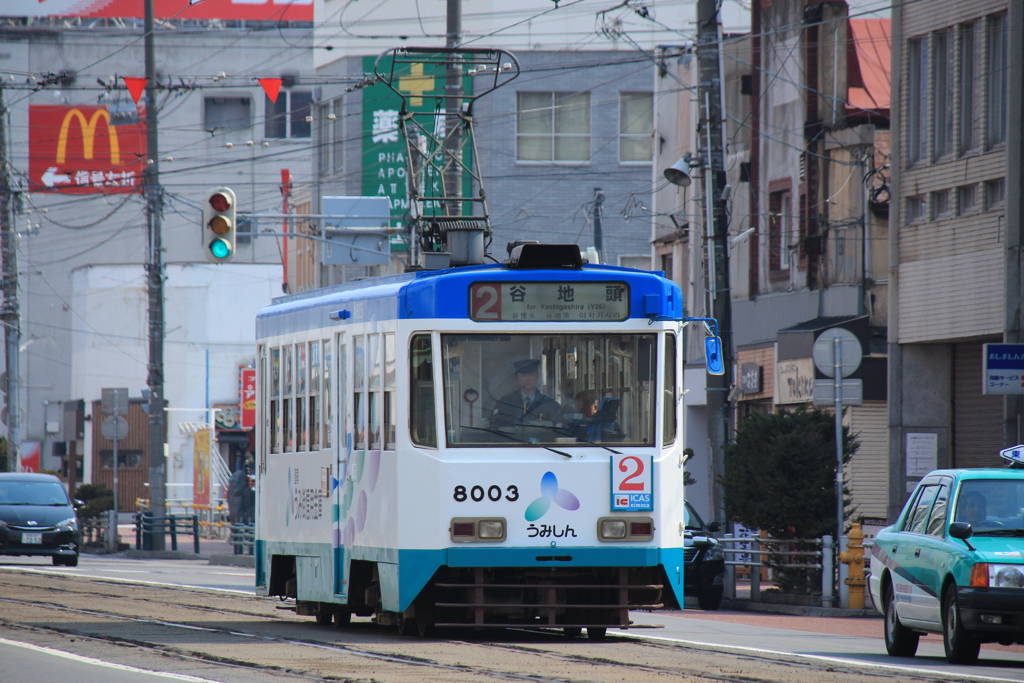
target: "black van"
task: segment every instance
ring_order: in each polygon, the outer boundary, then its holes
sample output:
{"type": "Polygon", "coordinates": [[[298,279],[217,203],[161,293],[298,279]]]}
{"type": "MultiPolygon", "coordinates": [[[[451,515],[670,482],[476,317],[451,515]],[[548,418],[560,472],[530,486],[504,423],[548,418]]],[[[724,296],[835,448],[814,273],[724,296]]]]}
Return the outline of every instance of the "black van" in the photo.
{"type": "Polygon", "coordinates": [[[54,565],[77,566],[78,562],[80,537],[77,517],[74,505],[62,483],[57,477],[49,474],[25,473],[0,473],[0,555],[51,556],[54,565]]]}

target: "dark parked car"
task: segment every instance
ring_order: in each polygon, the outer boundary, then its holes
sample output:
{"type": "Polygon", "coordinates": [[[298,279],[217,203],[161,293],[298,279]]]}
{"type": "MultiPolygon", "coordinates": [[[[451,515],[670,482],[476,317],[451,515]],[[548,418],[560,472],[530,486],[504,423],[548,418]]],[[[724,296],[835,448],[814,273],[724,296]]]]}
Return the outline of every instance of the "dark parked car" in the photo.
{"type": "Polygon", "coordinates": [[[689,503],[685,501],[685,546],[684,595],[695,596],[702,610],[718,610],[722,601],[725,564],[724,553],[718,541],[710,534],[720,529],[718,522],[712,522],[706,525],[689,503]]]}
{"type": "Polygon", "coordinates": [[[69,497],[62,482],[54,475],[29,473],[0,473],[0,555],[50,556],[54,565],[77,566],[80,537],[77,518],[73,501],[69,497]]]}

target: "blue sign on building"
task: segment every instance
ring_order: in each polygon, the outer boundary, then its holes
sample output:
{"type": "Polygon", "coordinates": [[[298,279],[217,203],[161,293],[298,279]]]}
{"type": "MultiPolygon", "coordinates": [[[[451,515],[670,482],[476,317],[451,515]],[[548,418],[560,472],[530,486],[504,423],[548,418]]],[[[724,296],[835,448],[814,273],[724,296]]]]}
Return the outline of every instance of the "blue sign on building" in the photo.
{"type": "Polygon", "coordinates": [[[1012,344],[991,343],[983,345],[983,394],[1024,394],[1024,344],[1012,344]]]}

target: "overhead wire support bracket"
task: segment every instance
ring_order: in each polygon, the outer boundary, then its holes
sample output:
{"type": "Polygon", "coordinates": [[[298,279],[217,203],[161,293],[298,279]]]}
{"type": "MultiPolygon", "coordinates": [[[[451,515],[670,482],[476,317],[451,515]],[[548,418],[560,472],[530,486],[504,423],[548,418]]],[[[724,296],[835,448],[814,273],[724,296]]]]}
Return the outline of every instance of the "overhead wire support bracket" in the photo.
{"type": "Polygon", "coordinates": [[[403,47],[387,50],[379,55],[374,67],[374,77],[403,99],[398,118],[399,131],[405,142],[411,237],[426,251],[440,250],[451,233],[480,231],[489,242],[491,228],[482,173],[476,169],[478,156],[474,131],[473,106],[477,100],[517,78],[520,72],[519,62],[513,54],[501,49],[465,48],[403,47]],[[473,77],[473,93],[464,93],[462,87],[437,94],[426,94],[420,89],[409,90],[408,81],[418,79],[423,82],[441,69],[449,71],[456,67],[464,77],[473,77]],[[464,196],[461,189],[466,178],[476,189],[476,195],[464,196]],[[421,103],[424,99],[434,100],[434,109],[424,110],[421,103]],[[453,175],[464,180],[453,184],[444,181],[453,175]],[[477,91],[476,85],[482,81],[483,88],[477,91]]]}

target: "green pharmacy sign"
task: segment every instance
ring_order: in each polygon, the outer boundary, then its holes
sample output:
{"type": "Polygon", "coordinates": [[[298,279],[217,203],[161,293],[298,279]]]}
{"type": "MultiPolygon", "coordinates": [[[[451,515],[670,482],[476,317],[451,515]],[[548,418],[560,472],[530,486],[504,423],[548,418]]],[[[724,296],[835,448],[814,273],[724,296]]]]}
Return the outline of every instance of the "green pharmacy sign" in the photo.
{"type": "MultiPolygon", "coordinates": [[[[362,196],[387,196],[391,215],[399,219],[409,214],[407,148],[399,127],[399,116],[403,99],[384,83],[378,83],[363,89],[363,115],[362,196]]],[[[432,117],[425,114],[444,113],[445,64],[413,63],[398,65],[405,73],[395,72],[393,84],[405,95],[407,109],[417,115],[415,119],[426,127],[433,126],[433,136],[437,141],[444,138],[444,115],[432,117]]],[[[439,168],[429,166],[424,172],[423,184],[426,196],[442,196],[443,182],[439,168]]],[[[472,196],[472,183],[468,173],[462,173],[462,196],[472,196]]],[[[391,58],[387,57],[377,66],[379,74],[388,72],[392,69],[391,58]]],[[[373,72],[377,57],[364,57],[364,71],[373,72]]],[[[425,209],[426,214],[442,212],[438,202],[429,202],[425,209]]],[[[472,93],[472,79],[468,76],[463,79],[463,93],[472,93]]],[[[468,145],[463,151],[465,164],[472,167],[471,150],[468,145]]],[[[443,159],[439,154],[436,158],[439,166],[443,159]]],[[[429,156],[431,148],[425,150],[429,156]]]]}

